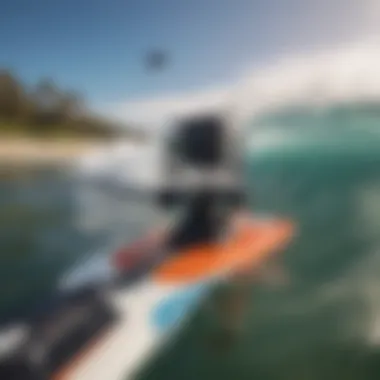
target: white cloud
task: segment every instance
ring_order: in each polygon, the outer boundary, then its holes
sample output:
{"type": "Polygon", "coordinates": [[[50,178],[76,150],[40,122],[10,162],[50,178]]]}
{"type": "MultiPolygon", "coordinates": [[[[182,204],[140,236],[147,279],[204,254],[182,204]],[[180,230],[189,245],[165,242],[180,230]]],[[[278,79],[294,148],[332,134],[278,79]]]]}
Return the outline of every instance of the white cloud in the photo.
{"type": "Polygon", "coordinates": [[[280,60],[264,68],[248,70],[243,74],[238,82],[228,86],[196,92],[161,96],[156,98],[130,102],[121,102],[108,108],[107,112],[120,120],[132,121],[150,126],[162,125],[171,118],[186,113],[201,110],[220,109],[229,107],[238,113],[239,117],[246,117],[266,107],[276,107],[294,103],[305,102],[321,104],[327,104],[338,101],[351,101],[365,99],[380,99],[380,44],[377,39],[364,42],[351,44],[323,51],[306,53],[295,56],[284,57],[280,60]]]}
{"type": "Polygon", "coordinates": [[[365,42],[355,43],[324,51],[286,57],[274,64],[260,70],[249,71],[243,76],[236,97],[239,109],[243,114],[252,113],[266,107],[273,107],[282,106],[294,103],[307,102],[314,104],[328,104],[340,101],[356,101],[368,99],[380,99],[380,45],[376,39],[365,42]]]}
{"type": "Polygon", "coordinates": [[[174,94],[134,101],[121,102],[107,107],[106,112],[116,118],[123,121],[130,121],[144,125],[148,127],[162,126],[177,116],[197,111],[218,110],[228,105],[229,99],[230,88],[226,86],[225,88],[206,89],[198,92],[174,94]]]}
{"type": "MultiPolygon", "coordinates": [[[[329,37],[337,36],[342,32],[341,42],[336,46],[297,54],[293,52],[262,68],[250,68],[240,75],[237,83],[223,84],[216,88],[207,88],[196,92],[172,94],[164,94],[158,97],[132,101],[124,101],[104,107],[106,113],[126,122],[132,121],[152,127],[160,126],[177,115],[192,111],[232,107],[242,117],[250,115],[264,107],[284,105],[294,102],[304,101],[326,103],[343,100],[356,100],[366,98],[380,98],[380,38],[380,0],[332,0],[322,2],[311,2],[306,8],[313,25],[319,25],[321,43],[329,42],[329,37]],[[341,30],[348,30],[350,34],[345,34],[341,30]]],[[[296,39],[300,36],[292,36],[296,39]]]]}

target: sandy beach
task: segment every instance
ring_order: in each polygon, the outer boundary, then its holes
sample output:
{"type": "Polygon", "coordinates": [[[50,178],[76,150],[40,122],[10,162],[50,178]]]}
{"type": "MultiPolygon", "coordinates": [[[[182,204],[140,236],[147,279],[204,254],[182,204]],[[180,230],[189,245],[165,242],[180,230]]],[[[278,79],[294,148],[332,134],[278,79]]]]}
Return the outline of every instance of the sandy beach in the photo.
{"type": "Polygon", "coordinates": [[[84,140],[78,139],[41,139],[33,138],[0,136],[0,165],[20,166],[25,167],[43,165],[64,165],[72,163],[83,155],[99,148],[106,146],[108,142],[88,139],[84,140]]]}

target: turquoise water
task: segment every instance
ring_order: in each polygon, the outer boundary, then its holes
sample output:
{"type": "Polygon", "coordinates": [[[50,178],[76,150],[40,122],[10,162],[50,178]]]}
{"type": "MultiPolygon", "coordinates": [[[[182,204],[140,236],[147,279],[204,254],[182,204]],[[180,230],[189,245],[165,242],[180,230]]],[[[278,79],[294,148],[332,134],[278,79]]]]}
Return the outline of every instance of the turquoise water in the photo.
{"type": "Polygon", "coordinates": [[[89,247],[85,237],[80,235],[73,225],[71,218],[74,207],[66,180],[59,175],[42,173],[31,176],[23,176],[0,182],[0,205],[1,209],[0,222],[0,318],[4,319],[20,312],[25,311],[49,293],[57,277],[63,269],[67,267],[71,261],[75,260],[75,252],[89,247]]]}
{"type": "MultiPolygon", "coordinates": [[[[262,284],[249,289],[244,332],[228,350],[223,350],[226,337],[216,317],[218,308],[232,289],[221,288],[200,309],[178,339],[153,359],[140,375],[139,379],[210,379],[327,380],[380,379],[380,138],[377,125],[380,119],[375,108],[348,109],[343,107],[321,113],[308,110],[272,115],[250,130],[247,151],[247,181],[251,209],[258,211],[268,211],[291,217],[299,224],[298,236],[281,257],[290,279],[288,286],[275,287],[262,284]]],[[[1,217],[0,242],[0,316],[4,318],[27,310],[54,289],[58,277],[85,253],[94,249],[121,232],[130,239],[154,222],[149,206],[112,198],[91,200],[95,214],[83,219],[78,200],[78,185],[60,173],[0,182],[1,217]]],[[[85,192],[85,199],[91,199],[90,193],[85,192]]]]}
{"type": "Polygon", "coordinates": [[[379,379],[380,373],[380,138],[376,130],[360,130],[360,119],[356,118],[357,128],[333,125],[334,118],[309,120],[314,128],[307,128],[307,117],[293,117],[290,130],[280,116],[264,129],[258,129],[252,133],[247,159],[247,177],[252,210],[268,211],[291,217],[299,224],[299,234],[281,258],[290,278],[290,284],[276,288],[265,284],[249,288],[249,302],[243,335],[226,351],[221,350],[224,331],[215,322],[215,310],[211,306],[227,297],[227,289],[220,289],[200,310],[178,340],[161,353],[140,374],[139,379],[276,379],[280,380],[349,379],[379,379]]]}
{"type": "Polygon", "coordinates": [[[115,240],[123,240],[128,243],[144,232],[150,225],[154,224],[158,216],[155,208],[147,202],[138,204],[134,199],[116,198],[96,189],[90,185],[84,185],[65,173],[52,171],[47,173],[31,173],[10,179],[0,181],[0,322],[27,314],[44,302],[46,298],[56,291],[59,279],[79,262],[90,257],[115,240]]]}

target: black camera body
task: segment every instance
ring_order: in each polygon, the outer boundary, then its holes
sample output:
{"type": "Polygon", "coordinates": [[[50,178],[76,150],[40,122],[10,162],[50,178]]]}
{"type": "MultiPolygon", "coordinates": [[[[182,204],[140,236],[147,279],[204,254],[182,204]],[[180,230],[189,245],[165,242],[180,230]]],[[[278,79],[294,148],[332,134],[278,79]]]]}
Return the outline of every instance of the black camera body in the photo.
{"type": "Polygon", "coordinates": [[[239,138],[239,132],[227,118],[220,115],[208,114],[185,118],[175,123],[164,137],[163,150],[164,150],[163,167],[160,184],[159,199],[162,206],[169,207],[183,201],[196,194],[204,192],[213,193],[233,198],[237,197],[241,192],[243,182],[242,169],[241,148],[239,138]]]}
{"type": "Polygon", "coordinates": [[[228,218],[234,208],[239,207],[244,201],[241,150],[239,139],[239,132],[228,119],[220,115],[208,114],[185,118],[174,124],[165,137],[163,170],[158,200],[162,207],[169,208],[186,205],[187,208],[183,219],[174,229],[169,243],[171,247],[177,249],[189,244],[214,241],[224,229],[228,218]]]}

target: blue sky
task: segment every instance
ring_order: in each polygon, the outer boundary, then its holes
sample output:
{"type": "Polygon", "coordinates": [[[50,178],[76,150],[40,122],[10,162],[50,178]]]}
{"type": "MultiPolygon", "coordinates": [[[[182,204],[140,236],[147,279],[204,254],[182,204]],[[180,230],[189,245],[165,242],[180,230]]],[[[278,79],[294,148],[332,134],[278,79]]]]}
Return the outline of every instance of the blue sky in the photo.
{"type": "MultiPolygon", "coordinates": [[[[313,48],[338,41],[357,33],[359,29],[366,28],[366,17],[361,19],[357,1],[351,0],[310,1],[304,0],[92,0],[2,0],[0,17],[0,66],[10,67],[30,84],[42,77],[51,77],[64,86],[78,90],[84,94],[91,104],[98,105],[156,96],[161,94],[191,91],[233,82],[245,67],[264,65],[287,52],[313,48]],[[149,49],[159,47],[170,53],[171,63],[164,71],[154,74],[144,70],[143,57],[149,49]]],[[[363,4],[370,4],[375,0],[363,0],[363,4]]]]}

